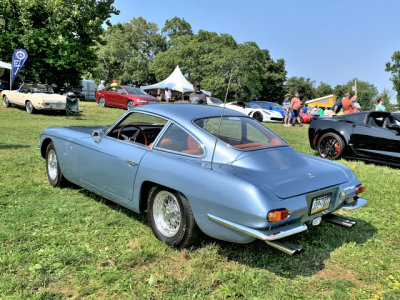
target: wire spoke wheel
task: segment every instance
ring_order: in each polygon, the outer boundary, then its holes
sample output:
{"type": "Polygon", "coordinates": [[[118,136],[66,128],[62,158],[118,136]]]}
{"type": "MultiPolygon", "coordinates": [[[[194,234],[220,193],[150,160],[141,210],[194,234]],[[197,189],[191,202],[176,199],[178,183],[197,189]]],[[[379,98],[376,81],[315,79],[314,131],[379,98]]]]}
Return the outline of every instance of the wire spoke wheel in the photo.
{"type": "Polygon", "coordinates": [[[153,213],[155,224],[160,232],[167,237],[171,237],[177,234],[181,225],[182,215],[177,198],[171,193],[167,191],[162,191],[157,194],[153,203],[153,213]]]}

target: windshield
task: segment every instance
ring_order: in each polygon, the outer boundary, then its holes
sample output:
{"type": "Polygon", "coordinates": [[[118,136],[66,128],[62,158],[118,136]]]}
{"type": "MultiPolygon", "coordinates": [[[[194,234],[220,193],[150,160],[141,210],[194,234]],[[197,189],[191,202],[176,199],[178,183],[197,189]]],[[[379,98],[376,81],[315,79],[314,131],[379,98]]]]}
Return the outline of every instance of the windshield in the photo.
{"type": "Polygon", "coordinates": [[[54,92],[51,86],[44,84],[37,84],[33,83],[35,84],[24,84],[20,89],[20,91],[26,92],[37,93],[54,93],[54,92]]]}
{"type": "Polygon", "coordinates": [[[280,137],[258,122],[251,118],[245,117],[236,117],[223,117],[222,120],[218,117],[205,118],[196,120],[194,123],[198,126],[215,136],[218,136],[218,139],[238,149],[245,150],[251,150],[282,145],[287,145],[280,137]]]}
{"type": "Polygon", "coordinates": [[[280,110],[284,110],[284,107],[281,105],[276,103],[270,102],[270,105],[274,108],[280,110]]]}
{"type": "Polygon", "coordinates": [[[125,88],[128,93],[128,94],[135,95],[148,95],[148,94],[138,88],[134,87],[125,86],[124,88],[125,88]]]}
{"type": "Polygon", "coordinates": [[[218,98],[212,97],[210,97],[211,102],[215,104],[223,104],[222,100],[218,98]]]}
{"type": "Polygon", "coordinates": [[[261,108],[258,104],[252,103],[246,103],[246,107],[253,108],[261,108]]]}

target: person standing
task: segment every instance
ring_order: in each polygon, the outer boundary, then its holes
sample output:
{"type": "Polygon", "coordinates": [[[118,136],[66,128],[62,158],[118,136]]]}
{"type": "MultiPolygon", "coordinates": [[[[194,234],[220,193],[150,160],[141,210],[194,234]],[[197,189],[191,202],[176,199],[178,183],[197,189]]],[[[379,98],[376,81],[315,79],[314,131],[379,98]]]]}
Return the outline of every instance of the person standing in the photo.
{"type": "Polygon", "coordinates": [[[353,103],[349,98],[350,97],[350,93],[346,91],[344,99],[342,101],[343,109],[343,113],[345,114],[354,113],[356,111],[356,107],[353,103]]]}
{"type": "Polygon", "coordinates": [[[337,115],[335,114],[339,113],[343,106],[342,103],[342,101],[339,101],[337,102],[329,109],[333,111],[333,115],[337,115]]]}
{"type": "Polygon", "coordinates": [[[114,79],[110,86],[114,88],[116,88],[118,85],[117,81],[118,80],[114,79]]]}
{"type": "Polygon", "coordinates": [[[302,126],[300,119],[299,109],[301,105],[301,101],[299,98],[299,94],[297,91],[295,94],[295,97],[292,98],[290,106],[293,111],[294,115],[293,127],[294,125],[295,127],[295,120],[297,119],[299,126],[302,126]]]}
{"type": "Polygon", "coordinates": [[[196,81],[193,85],[194,92],[192,92],[189,96],[189,102],[192,104],[202,104],[206,105],[207,104],[206,95],[201,91],[201,87],[199,82],[196,81]]]}
{"type": "Polygon", "coordinates": [[[100,91],[104,89],[106,87],[104,85],[105,81],[103,80],[102,79],[100,83],[97,87],[97,91],[100,91]]]}
{"type": "Polygon", "coordinates": [[[356,111],[354,112],[359,112],[361,111],[361,107],[358,101],[357,102],[358,98],[357,96],[353,96],[351,99],[354,104],[356,108],[356,111]]]}
{"type": "Polygon", "coordinates": [[[384,101],[383,98],[379,98],[377,101],[377,103],[375,111],[385,111],[384,101]]]}
{"type": "Polygon", "coordinates": [[[165,99],[166,103],[170,103],[169,102],[171,99],[171,92],[167,86],[165,89],[165,99]]]}
{"type": "Polygon", "coordinates": [[[290,94],[286,94],[284,99],[282,103],[282,107],[283,106],[285,110],[284,125],[285,127],[290,126],[291,113],[290,106],[290,102],[289,97],[291,96],[290,94]]]}

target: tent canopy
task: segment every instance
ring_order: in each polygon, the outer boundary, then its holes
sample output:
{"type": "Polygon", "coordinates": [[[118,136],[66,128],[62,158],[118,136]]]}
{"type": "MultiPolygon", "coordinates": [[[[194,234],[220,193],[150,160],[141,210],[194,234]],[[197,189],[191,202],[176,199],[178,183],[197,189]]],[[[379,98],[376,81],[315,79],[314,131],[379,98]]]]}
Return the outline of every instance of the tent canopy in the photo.
{"type": "MultiPolygon", "coordinates": [[[[164,80],[158,83],[151,85],[145,86],[141,86],[140,89],[143,90],[158,89],[162,89],[169,88],[167,89],[178,91],[182,93],[190,92],[194,92],[193,87],[191,83],[187,81],[185,77],[183,75],[178,65],[173,72],[164,80]]],[[[203,90],[204,93],[210,96],[211,96],[211,93],[203,90]]]]}
{"type": "Polygon", "coordinates": [[[11,71],[12,68],[10,63],[7,63],[0,61],[0,68],[10,69],[11,71]]]}
{"type": "Polygon", "coordinates": [[[329,108],[333,106],[335,102],[336,96],[334,95],[329,95],[327,96],[326,96],[310,100],[306,101],[305,103],[311,106],[329,107],[327,108],[329,108]]]}

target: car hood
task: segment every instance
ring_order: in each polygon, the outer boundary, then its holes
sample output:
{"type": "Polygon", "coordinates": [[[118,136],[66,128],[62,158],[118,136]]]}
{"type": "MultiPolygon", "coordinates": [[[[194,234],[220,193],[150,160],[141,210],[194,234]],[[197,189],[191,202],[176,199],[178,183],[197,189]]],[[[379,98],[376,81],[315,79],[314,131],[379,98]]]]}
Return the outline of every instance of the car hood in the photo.
{"type": "Polygon", "coordinates": [[[277,197],[284,199],[326,188],[344,183],[348,181],[352,175],[351,171],[343,165],[304,154],[298,153],[289,146],[283,146],[270,149],[253,151],[249,151],[240,155],[235,161],[227,165],[220,166],[221,168],[263,189],[268,189],[274,193],[277,197]]]}

